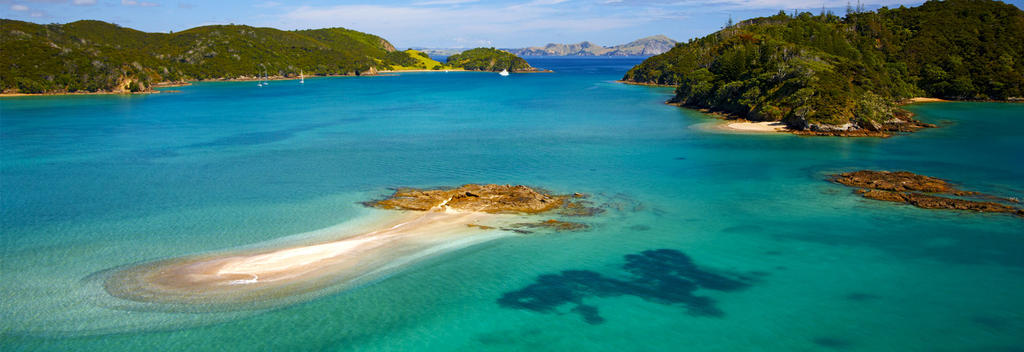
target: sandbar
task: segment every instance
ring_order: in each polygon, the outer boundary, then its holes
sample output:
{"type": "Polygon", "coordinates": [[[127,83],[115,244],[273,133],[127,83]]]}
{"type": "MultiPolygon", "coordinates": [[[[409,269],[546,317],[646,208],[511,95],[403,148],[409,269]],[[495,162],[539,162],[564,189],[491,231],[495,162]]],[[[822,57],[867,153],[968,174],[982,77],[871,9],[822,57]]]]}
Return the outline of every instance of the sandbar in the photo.
{"type": "Polygon", "coordinates": [[[296,245],[283,248],[224,252],[158,261],[113,271],[106,278],[103,287],[111,296],[134,301],[175,305],[197,305],[246,308],[273,305],[275,300],[309,293],[333,286],[353,286],[378,278],[390,270],[424,257],[507,235],[505,231],[492,231],[466,225],[484,222],[496,225],[512,215],[439,209],[426,212],[403,212],[374,230],[347,236],[337,240],[305,245],[296,245]]]}
{"type": "Polygon", "coordinates": [[[275,242],[238,249],[156,261],[112,269],[99,274],[104,290],[113,297],[148,304],[145,309],[184,310],[229,310],[265,308],[357,286],[378,279],[399,268],[427,257],[513,234],[499,229],[521,220],[522,216],[560,209],[565,197],[546,194],[525,186],[468,184],[460,187],[429,190],[399,189],[391,197],[365,204],[396,214],[383,221],[357,229],[340,230],[311,243],[275,242]]]}

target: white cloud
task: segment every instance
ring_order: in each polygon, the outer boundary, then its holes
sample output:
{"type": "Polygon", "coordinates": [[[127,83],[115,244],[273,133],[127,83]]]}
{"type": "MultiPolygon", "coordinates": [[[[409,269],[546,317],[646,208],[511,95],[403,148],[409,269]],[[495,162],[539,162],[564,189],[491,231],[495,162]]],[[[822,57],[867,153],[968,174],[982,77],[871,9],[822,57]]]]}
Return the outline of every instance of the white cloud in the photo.
{"type": "Polygon", "coordinates": [[[74,0],[71,2],[75,5],[81,5],[79,6],[86,5],[92,5],[96,4],[96,0],[74,0]]]}
{"type": "Polygon", "coordinates": [[[13,4],[9,7],[13,11],[28,11],[29,9],[29,7],[21,4],[13,4]]]}
{"type": "MultiPolygon", "coordinates": [[[[634,26],[646,20],[622,15],[611,16],[607,15],[583,14],[574,9],[559,8],[530,3],[505,7],[485,6],[432,7],[371,5],[302,6],[284,13],[271,25],[292,28],[346,27],[379,35],[390,40],[398,40],[417,45],[429,42],[436,42],[441,38],[462,38],[464,43],[493,41],[499,43],[506,43],[510,40],[520,40],[525,37],[550,37],[550,33],[583,33],[634,26]]],[[[545,4],[552,4],[557,0],[548,0],[545,4]]]]}

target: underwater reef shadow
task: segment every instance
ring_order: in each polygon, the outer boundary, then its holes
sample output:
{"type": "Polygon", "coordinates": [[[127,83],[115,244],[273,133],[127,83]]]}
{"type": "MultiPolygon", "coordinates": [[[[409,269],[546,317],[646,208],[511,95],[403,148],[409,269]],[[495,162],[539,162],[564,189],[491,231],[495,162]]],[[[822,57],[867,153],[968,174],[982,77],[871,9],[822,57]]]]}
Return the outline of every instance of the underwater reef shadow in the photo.
{"type": "Polygon", "coordinates": [[[647,301],[670,305],[680,304],[686,307],[688,314],[695,316],[720,317],[724,314],[710,297],[696,295],[695,291],[702,289],[727,292],[748,288],[753,280],[749,277],[730,274],[721,274],[706,270],[694,264],[690,257],[680,251],[669,249],[657,249],[624,256],[625,264],[621,267],[628,275],[626,280],[607,277],[597,272],[586,270],[566,270],[556,274],[539,275],[535,283],[518,290],[507,292],[496,302],[504,308],[528,310],[541,313],[557,313],[560,306],[572,303],[571,312],[579,314],[587,324],[600,324],[604,322],[596,306],[584,303],[587,297],[635,296],[647,301]]]}

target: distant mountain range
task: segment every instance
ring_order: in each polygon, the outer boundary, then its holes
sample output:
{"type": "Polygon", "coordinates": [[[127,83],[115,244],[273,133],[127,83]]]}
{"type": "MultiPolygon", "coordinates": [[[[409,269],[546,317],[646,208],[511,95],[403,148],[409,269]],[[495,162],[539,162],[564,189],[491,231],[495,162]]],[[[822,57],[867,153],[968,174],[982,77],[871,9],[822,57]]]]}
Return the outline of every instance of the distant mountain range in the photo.
{"type": "Polygon", "coordinates": [[[651,56],[661,54],[673,48],[677,42],[662,34],[643,38],[624,44],[608,47],[602,46],[586,41],[574,44],[561,44],[551,43],[541,47],[532,47],[517,49],[505,49],[511,53],[522,56],[651,56]]]}
{"type": "MultiPolygon", "coordinates": [[[[563,44],[551,43],[541,47],[533,47],[513,49],[507,48],[501,49],[520,56],[651,56],[661,54],[673,48],[677,42],[662,34],[643,38],[624,44],[608,47],[595,44],[588,41],[574,44],[563,44]]],[[[424,52],[432,56],[449,56],[457,54],[468,49],[450,48],[412,48],[424,52]]]]}

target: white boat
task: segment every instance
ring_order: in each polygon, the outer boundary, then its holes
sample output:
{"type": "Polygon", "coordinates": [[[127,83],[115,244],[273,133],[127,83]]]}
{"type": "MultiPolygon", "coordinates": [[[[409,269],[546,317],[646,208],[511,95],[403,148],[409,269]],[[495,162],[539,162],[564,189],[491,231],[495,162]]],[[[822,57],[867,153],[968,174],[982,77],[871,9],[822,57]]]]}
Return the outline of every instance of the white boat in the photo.
{"type": "Polygon", "coordinates": [[[300,70],[300,84],[304,84],[304,75],[302,70],[300,70]]]}
{"type": "Polygon", "coordinates": [[[259,80],[258,87],[262,87],[263,85],[262,79],[261,78],[258,72],[257,75],[255,77],[259,80]]]}
{"type": "Polygon", "coordinates": [[[508,73],[507,69],[503,69],[500,73],[499,71],[499,75],[504,76],[509,76],[509,71],[508,73]]]}

